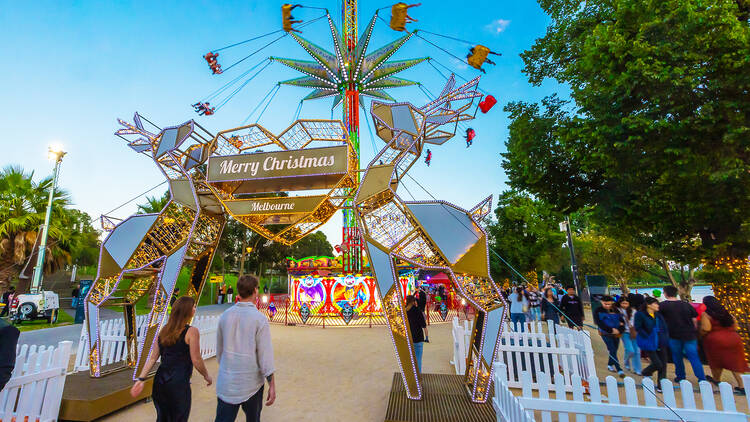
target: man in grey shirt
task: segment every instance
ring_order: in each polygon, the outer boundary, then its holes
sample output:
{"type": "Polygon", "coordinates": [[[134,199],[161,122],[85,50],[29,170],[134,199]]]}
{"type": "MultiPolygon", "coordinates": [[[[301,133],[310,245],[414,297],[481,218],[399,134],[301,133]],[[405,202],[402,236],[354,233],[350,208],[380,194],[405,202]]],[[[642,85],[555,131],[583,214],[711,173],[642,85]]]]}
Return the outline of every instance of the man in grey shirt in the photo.
{"type": "Polygon", "coordinates": [[[246,416],[246,421],[259,421],[263,403],[264,383],[268,380],[269,388],[266,406],[272,405],[275,400],[275,387],[273,353],[268,319],[255,306],[258,296],[258,279],[253,276],[242,276],[237,283],[238,302],[223,313],[220,318],[217,335],[217,357],[219,364],[219,370],[216,386],[218,400],[216,418],[217,422],[234,422],[241,406],[246,416]]]}

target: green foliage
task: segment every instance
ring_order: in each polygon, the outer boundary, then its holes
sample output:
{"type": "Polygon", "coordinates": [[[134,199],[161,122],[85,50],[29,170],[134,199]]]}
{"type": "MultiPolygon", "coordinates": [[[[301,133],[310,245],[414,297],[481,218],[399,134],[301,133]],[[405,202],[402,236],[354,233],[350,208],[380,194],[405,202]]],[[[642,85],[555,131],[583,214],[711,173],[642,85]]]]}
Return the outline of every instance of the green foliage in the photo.
{"type": "Polygon", "coordinates": [[[576,249],[580,271],[585,274],[591,274],[604,275],[613,280],[625,291],[631,280],[643,276],[646,261],[641,251],[635,246],[595,232],[590,231],[577,236],[576,249]]]}
{"type": "Polygon", "coordinates": [[[166,206],[170,199],[170,193],[168,189],[161,197],[146,197],[146,202],[142,204],[137,204],[137,214],[144,214],[159,213],[166,206]]]}
{"type": "Polygon", "coordinates": [[[522,55],[530,82],[538,85],[548,77],[571,86],[571,104],[549,96],[541,105],[518,102],[506,106],[512,120],[504,163],[513,188],[526,191],[566,212],[593,205],[595,219],[622,239],[654,249],[673,260],[693,262],[725,253],[746,257],[750,251],[750,97],[750,27],[747,21],[748,1],[723,0],[540,0],[541,7],[553,18],[546,34],[522,55]]]}
{"type": "MultiPolygon", "coordinates": [[[[35,246],[38,242],[38,234],[44,222],[52,177],[46,177],[36,183],[33,179],[33,173],[27,173],[19,166],[7,166],[0,173],[0,284],[16,278],[29,260],[35,246]]],[[[64,190],[56,187],[53,198],[48,241],[44,272],[49,273],[57,270],[68,264],[93,265],[98,260],[99,232],[93,228],[91,219],[86,213],[70,208],[69,194],[64,190]]],[[[19,290],[23,291],[26,286],[19,286],[19,290]]]]}
{"type": "Polygon", "coordinates": [[[270,242],[265,238],[253,232],[241,223],[233,219],[229,219],[226,224],[220,240],[211,270],[216,273],[238,272],[242,259],[243,250],[245,250],[244,260],[245,270],[251,273],[259,274],[267,269],[273,269],[278,273],[285,273],[286,257],[292,256],[297,258],[313,255],[332,255],[333,249],[323,232],[318,231],[307,236],[291,246],[286,246],[279,243],[270,242]],[[252,250],[247,253],[248,246],[252,250]]]}
{"type": "Polygon", "coordinates": [[[333,248],[326,236],[322,231],[317,231],[300,240],[289,248],[289,256],[297,259],[312,256],[333,256],[333,248]]]}
{"type": "MultiPolygon", "coordinates": [[[[511,190],[504,192],[500,195],[495,213],[495,220],[487,226],[488,232],[491,240],[490,247],[522,274],[535,270],[558,270],[564,258],[561,246],[567,236],[559,230],[559,224],[563,219],[562,215],[554,211],[549,204],[519,192],[511,190]]],[[[515,279],[519,277],[498,259],[491,259],[491,269],[493,276],[499,280],[504,278],[515,279]]]]}

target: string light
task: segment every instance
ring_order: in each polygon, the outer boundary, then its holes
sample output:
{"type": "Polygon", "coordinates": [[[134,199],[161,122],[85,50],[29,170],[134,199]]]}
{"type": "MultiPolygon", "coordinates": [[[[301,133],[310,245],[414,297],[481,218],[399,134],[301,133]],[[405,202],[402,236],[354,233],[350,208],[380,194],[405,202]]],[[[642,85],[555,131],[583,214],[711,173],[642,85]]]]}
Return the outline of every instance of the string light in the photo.
{"type": "Polygon", "coordinates": [[[746,258],[724,257],[717,258],[711,261],[704,262],[704,268],[715,278],[711,285],[715,296],[735,319],[738,327],[737,331],[743,341],[746,361],[750,362],[750,314],[746,311],[750,305],[750,261],[746,258]]]}

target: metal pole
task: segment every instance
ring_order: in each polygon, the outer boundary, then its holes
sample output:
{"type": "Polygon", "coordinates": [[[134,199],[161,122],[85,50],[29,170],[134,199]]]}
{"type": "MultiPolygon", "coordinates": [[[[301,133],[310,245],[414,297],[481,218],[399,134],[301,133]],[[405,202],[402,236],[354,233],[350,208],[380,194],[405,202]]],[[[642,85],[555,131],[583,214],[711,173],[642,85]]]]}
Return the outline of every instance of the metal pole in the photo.
{"type": "Polygon", "coordinates": [[[575,287],[576,293],[581,298],[581,292],[579,289],[578,268],[573,244],[572,235],[570,224],[570,220],[569,216],[565,216],[565,221],[567,236],[567,242],[570,253],[571,259],[571,268],[573,275],[573,279],[575,287]]]}
{"type": "Polygon", "coordinates": [[[60,152],[55,154],[56,160],[52,184],[49,195],[44,224],[42,230],[42,236],[40,245],[38,251],[37,262],[33,274],[32,283],[30,287],[30,293],[35,294],[39,292],[41,285],[45,255],[46,250],[48,233],[55,188],[58,177],[60,166],[64,152],[60,152]]]}

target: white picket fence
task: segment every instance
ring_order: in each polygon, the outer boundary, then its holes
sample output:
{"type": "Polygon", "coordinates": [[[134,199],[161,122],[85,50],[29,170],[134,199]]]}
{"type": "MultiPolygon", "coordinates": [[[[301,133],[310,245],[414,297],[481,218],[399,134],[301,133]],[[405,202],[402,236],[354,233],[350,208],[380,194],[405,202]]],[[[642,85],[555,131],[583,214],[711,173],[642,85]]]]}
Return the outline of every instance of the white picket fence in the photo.
{"type": "Polygon", "coordinates": [[[551,320],[545,323],[539,322],[526,323],[524,332],[520,332],[519,327],[513,327],[505,326],[501,336],[496,361],[506,365],[508,369],[507,373],[508,385],[513,388],[521,387],[521,374],[525,371],[529,371],[533,375],[543,372],[553,376],[561,373],[566,391],[572,391],[573,387],[572,380],[575,375],[585,379],[591,376],[596,376],[596,370],[593,350],[590,337],[586,332],[569,329],[555,324],[551,320]]]}
{"type": "MultiPolygon", "coordinates": [[[[102,360],[101,365],[104,366],[125,361],[127,357],[127,352],[124,320],[120,318],[100,321],[102,360]]],[[[216,334],[218,325],[219,315],[212,316],[196,316],[191,324],[198,328],[200,333],[201,352],[204,359],[215,356],[216,352],[216,334]]],[[[84,324],[82,328],[76,356],[74,371],[80,371],[89,370],[89,348],[88,333],[84,324]]],[[[142,341],[146,333],[147,315],[136,316],[136,323],[138,342],[142,341]]]]}
{"type": "MultiPolygon", "coordinates": [[[[505,375],[511,388],[521,388],[521,373],[526,370],[533,374],[544,372],[553,376],[558,373],[563,376],[566,391],[573,391],[572,378],[577,375],[585,379],[596,374],[594,355],[590,337],[587,332],[574,330],[555,324],[551,321],[525,322],[522,333],[520,324],[513,325],[505,323],[500,337],[496,360],[506,366],[507,370],[505,375]]],[[[469,323],[465,321],[463,327],[455,317],[452,331],[454,343],[452,364],[457,374],[464,374],[471,333],[469,323]]]]}
{"type": "MultiPolygon", "coordinates": [[[[115,318],[100,321],[99,328],[101,335],[101,365],[104,366],[125,361],[127,357],[127,352],[125,332],[125,320],[122,318],[115,318]]],[[[81,329],[74,368],[75,372],[89,370],[89,347],[88,332],[86,328],[86,324],[83,324],[81,329]]],[[[145,332],[144,327],[146,326],[148,315],[140,315],[136,317],[137,336],[139,341],[141,341],[145,332]]]]}
{"type": "MultiPolygon", "coordinates": [[[[501,363],[495,363],[495,395],[493,402],[498,422],[537,422],[536,415],[540,415],[542,422],[560,421],[568,422],[571,415],[576,422],[594,421],[603,422],[606,417],[616,420],[627,417],[629,421],[655,420],[693,422],[704,421],[711,417],[720,417],[722,422],[747,422],[748,415],[737,411],[732,386],[724,381],[719,386],[721,409],[718,409],[711,384],[705,381],[699,383],[698,400],[690,381],[682,380],[679,385],[682,404],[678,407],[675,395],[675,386],[667,379],[660,380],[663,393],[655,392],[652,378],[642,378],[642,402],[639,396],[634,378],[624,378],[624,398],[620,394],[617,381],[612,375],[606,378],[606,395],[602,394],[598,377],[590,376],[585,384],[580,376],[576,375],[572,378],[572,400],[568,395],[562,373],[556,373],[552,383],[547,373],[538,373],[536,383],[529,372],[522,372],[521,397],[516,396],[510,391],[508,381],[504,375],[508,369],[501,363]],[[701,403],[700,410],[696,405],[697,400],[701,403]],[[554,399],[550,393],[554,391],[554,399]]],[[[743,381],[746,388],[750,387],[750,375],[743,375],[743,381]]]]}
{"type": "Polygon", "coordinates": [[[56,421],[58,417],[66,375],[72,347],[72,341],[59,342],[58,347],[52,347],[21,345],[17,346],[16,364],[11,378],[4,388],[0,393],[0,421],[33,421],[37,422],[56,421]]]}
{"type": "Polygon", "coordinates": [[[453,357],[450,363],[454,366],[456,374],[462,375],[465,374],[466,366],[466,358],[468,355],[469,345],[471,334],[470,322],[468,320],[464,320],[462,325],[461,325],[457,316],[454,316],[452,322],[453,348],[453,357]]]}

